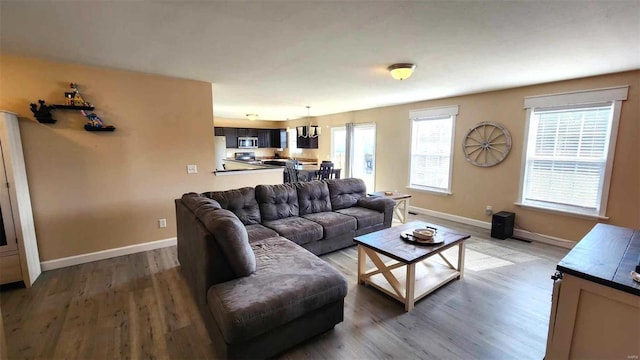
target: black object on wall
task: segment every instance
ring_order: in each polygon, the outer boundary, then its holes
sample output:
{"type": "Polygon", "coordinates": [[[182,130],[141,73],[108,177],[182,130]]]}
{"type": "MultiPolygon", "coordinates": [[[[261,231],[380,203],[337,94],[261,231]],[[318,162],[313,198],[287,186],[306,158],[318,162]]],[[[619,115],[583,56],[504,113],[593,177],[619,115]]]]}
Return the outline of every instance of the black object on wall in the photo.
{"type": "Polygon", "coordinates": [[[491,237],[501,239],[505,239],[509,238],[513,236],[514,225],[515,221],[515,213],[503,211],[495,213],[492,218],[491,237]]]}

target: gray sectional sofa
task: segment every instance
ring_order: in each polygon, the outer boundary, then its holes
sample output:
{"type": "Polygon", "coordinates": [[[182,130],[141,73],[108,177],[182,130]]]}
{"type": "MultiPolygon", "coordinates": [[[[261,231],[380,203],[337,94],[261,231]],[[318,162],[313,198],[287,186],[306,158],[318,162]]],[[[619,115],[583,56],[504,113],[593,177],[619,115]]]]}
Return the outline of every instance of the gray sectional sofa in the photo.
{"type": "Polygon", "coordinates": [[[361,179],[336,179],[277,185],[261,185],[232,190],[199,194],[189,193],[176,200],[178,255],[182,270],[204,320],[218,356],[222,358],[267,358],[311,337],[331,329],[343,319],[343,307],[347,289],[346,281],[336,270],[316,256],[352,245],[355,236],[390,227],[394,203],[391,199],[366,197],[366,188],[361,179]]]}

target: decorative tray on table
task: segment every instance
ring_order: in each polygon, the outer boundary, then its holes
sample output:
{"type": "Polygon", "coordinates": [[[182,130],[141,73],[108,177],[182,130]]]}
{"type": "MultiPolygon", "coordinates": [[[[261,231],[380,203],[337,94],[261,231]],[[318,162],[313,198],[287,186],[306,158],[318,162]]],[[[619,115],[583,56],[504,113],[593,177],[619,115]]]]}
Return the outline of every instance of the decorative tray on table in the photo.
{"type": "Polygon", "coordinates": [[[436,237],[437,229],[432,227],[425,227],[427,228],[415,229],[416,230],[403,231],[400,236],[403,240],[411,242],[416,244],[427,245],[431,245],[440,244],[444,242],[443,238],[436,237]]]}

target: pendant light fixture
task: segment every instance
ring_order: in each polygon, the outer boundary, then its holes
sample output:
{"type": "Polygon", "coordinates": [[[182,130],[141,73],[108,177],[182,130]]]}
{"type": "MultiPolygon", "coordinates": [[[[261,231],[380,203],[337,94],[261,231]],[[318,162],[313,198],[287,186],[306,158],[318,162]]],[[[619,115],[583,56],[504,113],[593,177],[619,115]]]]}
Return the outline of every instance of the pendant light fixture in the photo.
{"type": "Polygon", "coordinates": [[[399,63],[397,64],[389,65],[388,69],[392,77],[397,80],[403,80],[409,78],[412,74],[416,67],[416,64],[406,63],[399,63]]]}
{"type": "Polygon", "coordinates": [[[311,125],[310,122],[310,106],[306,106],[307,110],[307,120],[308,124],[305,126],[300,126],[296,127],[297,135],[298,137],[309,138],[315,138],[319,136],[321,132],[321,128],[317,125],[311,125]]]}

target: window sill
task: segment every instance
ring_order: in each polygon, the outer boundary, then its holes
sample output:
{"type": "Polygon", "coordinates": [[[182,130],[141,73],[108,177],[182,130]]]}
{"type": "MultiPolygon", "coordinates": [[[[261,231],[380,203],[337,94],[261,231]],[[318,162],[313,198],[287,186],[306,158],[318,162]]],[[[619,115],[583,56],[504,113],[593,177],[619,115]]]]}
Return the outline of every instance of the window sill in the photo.
{"type": "Polygon", "coordinates": [[[608,220],[610,217],[591,214],[588,214],[559,209],[555,209],[538,206],[520,203],[516,202],[515,205],[521,207],[539,211],[558,214],[565,215],[582,218],[596,220],[608,220]]]}
{"type": "Polygon", "coordinates": [[[413,191],[421,192],[439,195],[448,196],[452,195],[454,194],[450,192],[445,190],[441,190],[426,188],[411,186],[407,186],[406,188],[413,191]]]}

